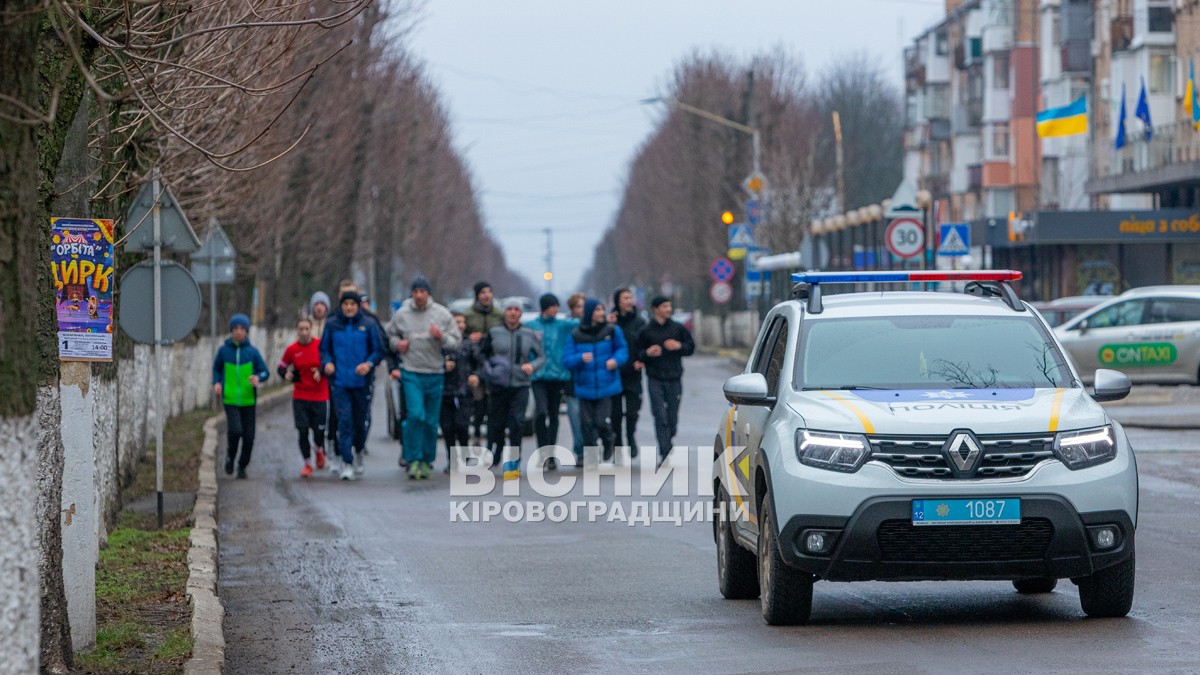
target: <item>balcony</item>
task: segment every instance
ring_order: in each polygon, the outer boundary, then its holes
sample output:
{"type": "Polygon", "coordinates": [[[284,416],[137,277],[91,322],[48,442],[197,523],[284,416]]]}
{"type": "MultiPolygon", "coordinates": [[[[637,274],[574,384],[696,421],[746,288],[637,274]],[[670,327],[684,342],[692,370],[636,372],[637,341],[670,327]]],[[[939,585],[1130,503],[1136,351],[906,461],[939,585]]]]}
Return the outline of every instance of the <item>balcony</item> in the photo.
{"type": "Polygon", "coordinates": [[[1200,172],[1200,135],[1193,129],[1189,120],[1181,120],[1176,123],[1154,127],[1151,141],[1145,141],[1134,123],[1127,131],[1130,141],[1124,149],[1116,150],[1110,137],[1101,139],[1093,145],[1093,160],[1087,192],[1100,193],[1148,191],[1157,187],[1196,182],[1200,172]]]}
{"type": "Polygon", "coordinates": [[[1110,24],[1110,39],[1113,51],[1124,51],[1129,49],[1132,43],[1134,34],[1134,20],[1132,15],[1120,16],[1113,19],[1110,24]]]}

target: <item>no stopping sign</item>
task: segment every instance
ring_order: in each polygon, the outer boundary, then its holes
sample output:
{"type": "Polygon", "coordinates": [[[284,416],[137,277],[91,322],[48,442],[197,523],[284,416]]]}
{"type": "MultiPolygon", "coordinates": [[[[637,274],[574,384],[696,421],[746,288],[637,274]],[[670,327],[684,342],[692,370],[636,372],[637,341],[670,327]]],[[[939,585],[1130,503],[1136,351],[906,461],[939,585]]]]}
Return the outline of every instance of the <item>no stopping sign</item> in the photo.
{"type": "Polygon", "coordinates": [[[919,256],[924,249],[925,237],[923,224],[919,221],[911,218],[899,218],[892,221],[887,228],[885,234],[885,239],[888,250],[894,255],[903,259],[909,259],[919,256]]]}

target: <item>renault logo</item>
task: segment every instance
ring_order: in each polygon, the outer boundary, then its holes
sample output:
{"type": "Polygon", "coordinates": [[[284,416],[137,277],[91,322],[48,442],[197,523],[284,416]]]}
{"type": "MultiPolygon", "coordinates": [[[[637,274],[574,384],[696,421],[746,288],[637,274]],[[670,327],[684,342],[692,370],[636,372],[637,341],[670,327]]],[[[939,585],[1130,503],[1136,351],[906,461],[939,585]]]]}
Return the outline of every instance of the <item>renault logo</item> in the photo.
{"type": "Polygon", "coordinates": [[[943,448],[943,452],[958,474],[963,476],[972,474],[978,465],[982,452],[979,444],[973,435],[968,431],[954,431],[943,448]]]}

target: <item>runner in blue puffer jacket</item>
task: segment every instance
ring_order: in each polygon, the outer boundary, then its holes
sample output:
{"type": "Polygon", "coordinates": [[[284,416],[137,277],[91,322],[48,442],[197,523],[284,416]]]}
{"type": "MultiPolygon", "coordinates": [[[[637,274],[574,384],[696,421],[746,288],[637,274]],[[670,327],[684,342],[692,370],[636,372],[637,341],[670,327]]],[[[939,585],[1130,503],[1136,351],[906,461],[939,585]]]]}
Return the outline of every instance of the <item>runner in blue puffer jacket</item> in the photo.
{"type": "Polygon", "coordinates": [[[581,418],[585,445],[595,444],[597,437],[604,450],[604,461],[611,460],[613,451],[613,436],[610,422],[611,398],[623,390],[619,368],[630,358],[628,346],[620,328],[607,322],[603,304],[595,298],[585,300],[584,311],[580,326],[568,338],[561,362],[572,372],[576,395],[581,405],[581,418]]]}

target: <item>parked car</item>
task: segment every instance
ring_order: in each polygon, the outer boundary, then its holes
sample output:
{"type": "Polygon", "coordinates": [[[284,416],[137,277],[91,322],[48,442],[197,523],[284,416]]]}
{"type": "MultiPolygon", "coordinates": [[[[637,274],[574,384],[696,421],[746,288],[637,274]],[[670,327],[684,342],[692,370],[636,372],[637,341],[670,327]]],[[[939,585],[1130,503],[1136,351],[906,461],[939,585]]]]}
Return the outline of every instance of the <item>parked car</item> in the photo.
{"type": "Polygon", "coordinates": [[[1085,311],[1111,299],[1113,296],[1089,295],[1082,296],[1068,296],[1049,301],[1027,303],[1043,316],[1051,327],[1056,327],[1065,323],[1085,311]]]}
{"type": "Polygon", "coordinates": [[[1200,384],[1200,286],[1175,285],[1147,287],[1132,289],[1085,312],[1053,330],[1085,379],[1095,368],[1110,368],[1126,373],[1132,381],[1143,383],[1181,383],[1200,384]]]}

